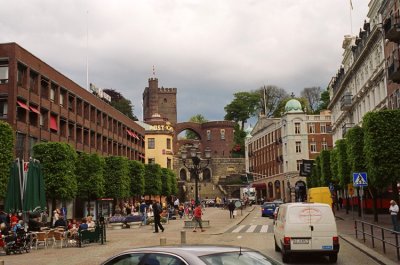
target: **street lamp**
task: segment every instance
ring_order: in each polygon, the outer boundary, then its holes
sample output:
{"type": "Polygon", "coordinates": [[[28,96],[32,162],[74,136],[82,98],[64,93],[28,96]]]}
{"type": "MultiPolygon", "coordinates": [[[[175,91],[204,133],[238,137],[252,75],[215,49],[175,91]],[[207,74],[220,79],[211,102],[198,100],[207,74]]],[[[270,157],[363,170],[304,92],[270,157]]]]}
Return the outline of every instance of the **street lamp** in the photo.
{"type": "Polygon", "coordinates": [[[195,176],[195,202],[199,204],[198,189],[198,185],[199,175],[209,164],[211,157],[211,150],[207,147],[204,151],[205,159],[201,159],[201,153],[198,148],[197,146],[192,146],[189,151],[190,157],[188,158],[190,158],[192,162],[191,164],[187,164],[188,153],[186,149],[181,150],[181,157],[183,164],[189,171],[189,172],[195,176]],[[202,161],[207,163],[205,165],[201,165],[202,161]]]}

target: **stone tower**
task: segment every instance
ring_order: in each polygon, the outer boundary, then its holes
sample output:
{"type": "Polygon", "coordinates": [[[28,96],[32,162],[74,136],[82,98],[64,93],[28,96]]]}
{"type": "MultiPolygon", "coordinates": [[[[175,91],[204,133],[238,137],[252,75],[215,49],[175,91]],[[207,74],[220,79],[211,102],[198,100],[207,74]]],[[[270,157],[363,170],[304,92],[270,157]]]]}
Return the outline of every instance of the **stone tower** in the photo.
{"type": "Polygon", "coordinates": [[[149,122],[154,114],[159,114],[164,120],[169,121],[174,126],[177,122],[177,113],[176,98],[177,88],[170,88],[158,87],[158,79],[154,77],[148,79],[149,85],[145,89],[143,93],[143,118],[144,122],[149,122]]]}

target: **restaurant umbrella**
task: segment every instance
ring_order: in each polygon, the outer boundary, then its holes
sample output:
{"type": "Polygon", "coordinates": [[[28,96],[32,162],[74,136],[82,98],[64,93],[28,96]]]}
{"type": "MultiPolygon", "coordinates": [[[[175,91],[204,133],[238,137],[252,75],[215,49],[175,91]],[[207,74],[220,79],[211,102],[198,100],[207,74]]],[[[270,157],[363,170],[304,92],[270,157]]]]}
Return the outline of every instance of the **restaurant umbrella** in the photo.
{"type": "Polygon", "coordinates": [[[38,160],[31,159],[28,166],[28,171],[25,185],[25,192],[23,198],[23,208],[24,212],[35,213],[42,212],[46,210],[45,184],[40,164],[38,160]]]}
{"type": "Polygon", "coordinates": [[[8,181],[7,194],[6,193],[5,204],[5,211],[8,213],[15,213],[21,211],[22,211],[22,204],[20,178],[20,173],[19,160],[16,160],[11,166],[10,173],[10,177],[8,181]]]}

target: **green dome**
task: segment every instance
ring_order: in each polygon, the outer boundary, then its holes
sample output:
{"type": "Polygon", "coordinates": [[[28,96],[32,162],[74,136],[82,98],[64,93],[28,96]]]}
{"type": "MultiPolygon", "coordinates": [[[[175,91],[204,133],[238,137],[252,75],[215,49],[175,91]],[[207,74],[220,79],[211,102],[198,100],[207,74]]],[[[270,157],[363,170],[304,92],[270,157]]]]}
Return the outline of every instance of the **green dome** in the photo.
{"type": "Polygon", "coordinates": [[[294,99],[291,99],[286,103],[285,108],[285,112],[303,112],[301,104],[298,100],[294,99]]]}

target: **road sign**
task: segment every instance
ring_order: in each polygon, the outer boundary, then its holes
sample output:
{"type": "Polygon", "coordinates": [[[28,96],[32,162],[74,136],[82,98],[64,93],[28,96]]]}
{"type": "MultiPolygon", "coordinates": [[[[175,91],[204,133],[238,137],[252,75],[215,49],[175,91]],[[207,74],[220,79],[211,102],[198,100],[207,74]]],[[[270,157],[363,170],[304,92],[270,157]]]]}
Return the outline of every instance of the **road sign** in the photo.
{"type": "Polygon", "coordinates": [[[353,186],[358,187],[363,187],[368,186],[367,175],[367,173],[365,172],[356,172],[354,173],[353,174],[353,186]]]}
{"type": "Polygon", "coordinates": [[[348,192],[350,196],[353,196],[354,194],[354,189],[353,184],[349,183],[348,186],[348,192]]]}

